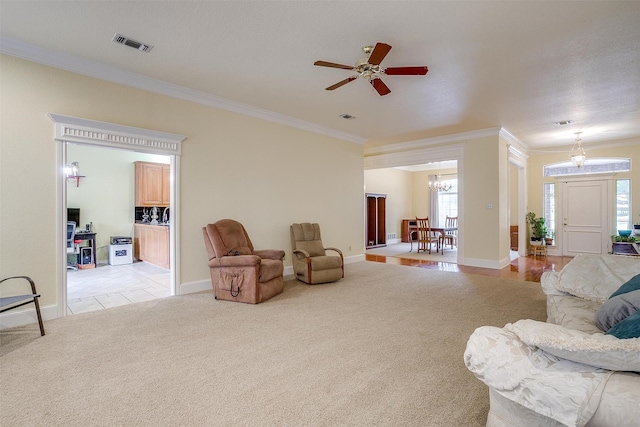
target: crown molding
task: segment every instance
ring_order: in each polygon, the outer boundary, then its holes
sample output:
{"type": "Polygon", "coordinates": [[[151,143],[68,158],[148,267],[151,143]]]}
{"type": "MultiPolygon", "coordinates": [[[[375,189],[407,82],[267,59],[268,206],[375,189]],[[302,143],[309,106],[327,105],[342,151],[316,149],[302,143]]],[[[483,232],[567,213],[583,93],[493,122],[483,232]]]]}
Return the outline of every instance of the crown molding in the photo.
{"type": "Polygon", "coordinates": [[[413,150],[429,146],[465,141],[467,140],[491,136],[499,136],[500,128],[491,128],[479,130],[434,137],[427,138],[399,143],[397,143],[365,149],[365,156],[379,154],[401,151],[413,150]]]}
{"type": "Polygon", "coordinates": [[[310,122],[233,101],[220,97],[130,72],[94,61],[88,60],[62,52],[48,49],[11,38],[0,37],[0,53],[9,55],[61,69],[96,78],[188,101],[272,122],[358,144],[364,144],[365,138],[341,132],[310,122]]]}

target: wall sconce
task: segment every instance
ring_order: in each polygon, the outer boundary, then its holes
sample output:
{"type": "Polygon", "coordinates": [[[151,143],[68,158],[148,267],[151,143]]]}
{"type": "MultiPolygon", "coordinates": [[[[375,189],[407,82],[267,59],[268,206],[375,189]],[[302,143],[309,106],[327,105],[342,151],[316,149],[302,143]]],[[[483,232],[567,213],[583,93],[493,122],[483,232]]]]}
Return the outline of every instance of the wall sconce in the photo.
{"type": "Polygon", "coordinates": [[[66,166],[65,170],[66,178],[67,182],[71,181],[75,181],[77,187],[79,186],[80,178],[84,177],[86,176],[83,176],[79,175],[79,166],[78,162],[72,162],[71,164],[66,166]]]}

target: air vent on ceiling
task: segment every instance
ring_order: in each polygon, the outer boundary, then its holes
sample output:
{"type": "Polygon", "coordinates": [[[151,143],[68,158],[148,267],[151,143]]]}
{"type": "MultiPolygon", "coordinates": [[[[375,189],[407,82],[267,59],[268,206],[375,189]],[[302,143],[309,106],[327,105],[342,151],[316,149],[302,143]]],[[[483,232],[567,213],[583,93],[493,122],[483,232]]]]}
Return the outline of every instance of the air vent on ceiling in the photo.
{"type": "Polygon", "coordinates": [[[357,117],[344,113],[346,114],[342,114],[338,116],[342,118],[344,119],[351,120],[352,120],[356,118],[357,117]]]}
{"type": "Polygon", "coordinates": [[[127,37],[120,34],[116,33],[111,41],[145,52],[149,52],[154,46],[148,44],[142,43],[127,37]]]}

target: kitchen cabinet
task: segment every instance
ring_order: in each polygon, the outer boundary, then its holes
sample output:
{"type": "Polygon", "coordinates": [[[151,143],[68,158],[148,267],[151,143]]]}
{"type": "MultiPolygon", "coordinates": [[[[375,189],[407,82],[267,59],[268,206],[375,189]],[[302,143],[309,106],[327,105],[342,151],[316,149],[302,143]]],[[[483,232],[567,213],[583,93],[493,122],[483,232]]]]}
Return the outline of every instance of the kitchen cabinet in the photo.
{"type": "Polygon", "coordinates": [[[134,255],[137,259],[145,261],[163,268],[170,269],[170,230],[168,226],[162,226],[143,224],[134,224],[134,255]]]}
{"type": "Polygon", "coordinates": [[[135,168],[135,206],[153,207],[152,206],[162,207],[170,205],[170,165],[166,164],[146,162],[139,162],[134,162],[135,168]]]}

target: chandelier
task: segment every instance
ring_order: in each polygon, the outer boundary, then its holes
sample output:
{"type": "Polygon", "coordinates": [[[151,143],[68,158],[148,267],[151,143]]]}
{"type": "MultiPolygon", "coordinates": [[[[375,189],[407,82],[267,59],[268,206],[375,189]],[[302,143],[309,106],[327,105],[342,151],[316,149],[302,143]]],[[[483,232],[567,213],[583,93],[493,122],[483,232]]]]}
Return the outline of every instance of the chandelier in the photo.
{"type": "Polygon", "coordinates": [[[431,181],[430,179],[428,185],[430,190],[434,192],[445,192],[449,191],[452,187],[451,183],[443,183],[441,180],[441,176],[439,175],[435,175],[435,181],[431,181]]]}
{"type": "Polygon", "coordinates": [[[576,132],[576,138],[573,146],[569,155],[569,157],[575,166],[579,168],[583,165],[586,159],[586,154],[581,144],[580,132],[576,132]]]}

